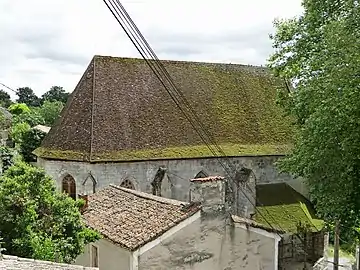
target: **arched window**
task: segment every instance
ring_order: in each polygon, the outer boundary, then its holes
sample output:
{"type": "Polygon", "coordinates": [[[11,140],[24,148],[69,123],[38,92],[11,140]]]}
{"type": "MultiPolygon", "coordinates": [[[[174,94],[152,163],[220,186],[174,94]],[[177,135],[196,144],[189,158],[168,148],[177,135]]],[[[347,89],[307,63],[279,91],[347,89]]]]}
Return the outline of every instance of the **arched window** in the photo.
{"type": "Polygon", "coordinates": [[[62,192],[64,192],[70,196],[71,198],[76,199],[76,184],[75,179],[69,174],[65,176],[62,181],[62,192]]]}
{"type": "Polygon", "coordinates": [[[205,178],[209,176],[207,173],[202,170],[198,173],[197,174],[194,178],[196,179],[197,178],[205,178]]]}
{"type": "Polygon", "coordinates": [[[86,194],[88,194],[95,193],[96,191],[97,182],[95,178],[92,174],[93,173],[89,172],[88,176],[87,176],[82,184],[83,188],[83,192],[84,190],[86,194]]]}
{"type": "Polygon", "coordinates": [[[240,184],[249,183],[254,181],[255,180],[255,176],[252,170],[244,167],[243,166],[240,170],[236,171],[235,178],[236,182],[240,184]]]}
{"type": "Polygon", "coordinates": [[[120,186],[128,189],[132,189],[134,190],[135,188],[133,184],[130,180],[126,179],[120,184],[120,186]]]}

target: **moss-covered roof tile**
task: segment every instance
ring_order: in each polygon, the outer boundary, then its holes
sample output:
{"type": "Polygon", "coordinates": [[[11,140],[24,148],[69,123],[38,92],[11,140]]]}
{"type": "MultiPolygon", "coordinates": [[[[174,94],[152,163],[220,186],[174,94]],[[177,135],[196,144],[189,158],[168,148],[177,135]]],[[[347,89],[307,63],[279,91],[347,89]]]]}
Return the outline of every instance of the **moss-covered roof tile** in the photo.
{"type": "Polygon", "coordinates": [[[308,226],[309,229],[314,232],[319,231],[323,228],[324,222],[318,218],[312,205],[305,197],[293,189],[292,187],[285,183],[278,183],[274,184],[269,184],[257,185],[256,190],[258,203],[256,207],[256,211],[255,218],[256,222],[270,226],[276,229],[292,233],[297,232],[297,227],[300,223],[304,226],[308,226]]]}
{"type": "MultiPolygon", "coordinates": [[[[65,107],[60,118],[44,140],[41,148],[36,151],[39,157],[71,160],[82,159],[93,162],[102,161],[117,161],[133,159],[171,158],[202,157],[212,155],[204,147],[200,138],[185,118],[144,60],[140,59],[95,56],[88,67],[65,107]]],[[[275,79],[266,68],[232,64],[221,64],[175,61],[162,61],[178,87],[184,94],[209,132],[213,135],[218,144],[227,146],[230,155],[262,154],[284,154],[284,150],[291,144],[292,130],[289,119],[285,118],[281,110],[275,103],[276,91],[279,87],[285,89],[285,84],[275,79]]]]}

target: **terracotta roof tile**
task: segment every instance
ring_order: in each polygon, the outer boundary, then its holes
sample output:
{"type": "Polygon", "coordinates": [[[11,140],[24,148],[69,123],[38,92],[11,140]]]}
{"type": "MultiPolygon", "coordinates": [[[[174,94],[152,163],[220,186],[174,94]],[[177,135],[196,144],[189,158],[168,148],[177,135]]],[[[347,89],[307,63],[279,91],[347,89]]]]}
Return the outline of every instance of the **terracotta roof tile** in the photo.
{"type": "Polygon", "coordinates": [[[191,182],[208,182],[217,181],[224,180],[225,178],[221,176],[207,176],[209,177],[199,178],[190,179],[191,182]]]}
{"type": "MultiPolygon", "coordinates": [[[[213,156],[193,128],[185,118],[145,61],[141,59],[95,56],[68,101],[58,121],[45,138],[41,148],[36,151],[37,156],[48,158],[72,160],[84,160],[94,162],[108,161],[139,160],[187,157],[213,156]]],[[[222,146],[227,155],[266,154],[284,154],[287,145],[292,144],[292,128],[289,118],[285,117],[280,107],[275,104],[277,88],[286,90],[284,82],[275,78],[266,68],[235,64],[205,63],[178,61],[162,61],[177,86],[183,93],[208,131],[214,136],[215,141],[222,146]]]]}
{"type": "Polygon", "coordinates": [[[110,186],[95,193],[89,196],[88,207],[83,216],[87,225],[96,230],[106,238],[119,245],[130,250],[134,250],[158,237],[169,229],[200,210],[200,206],[163,198],[141,192],[123,188],[115,185],[110,186]]]}

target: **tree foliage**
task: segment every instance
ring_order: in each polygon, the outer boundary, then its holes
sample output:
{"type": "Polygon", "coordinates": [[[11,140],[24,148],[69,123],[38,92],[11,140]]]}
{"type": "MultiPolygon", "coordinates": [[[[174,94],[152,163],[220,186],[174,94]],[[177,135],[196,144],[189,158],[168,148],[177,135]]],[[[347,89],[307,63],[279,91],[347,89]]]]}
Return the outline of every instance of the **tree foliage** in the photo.
{"type": "Polygon", "coordinates": [[[30,125],[28,123],[24,122],[19,122],[11,127],[10,136],[14,143],[16,144],[20,144],[22,143],[22,139],[24,135],[27,131],[31,129],[30,125]]]}
{"type": "Polygon", "coordinates": [[[8,107],[10,113],[16,116],[26,113],[30,113],[31,111],[28,106],[24,103],[15,103],[8,107]]]}
{"type": "Polygon", "coordinates": [[[42,95],[42,100],[43,102],[48,101],[52,102],[57,101],[61,102],[65,104],[66,103],[69,96],[69,93],[64,90],[63,87],[57,86],[52,86],[51,89],[42,95]]]}
{"type": "Polygon", "coordinates": [[[54,125],[56,121],[59,117],[64,105],[61,101],[48,101],[46,100],[41,106],[33,109],[33,112],[38,114],[44,120],[44,124],[50,127],[54,125]]]}
{"type": "Polygon", "coordinates": [[[2,89],[0,89],[0,106],[5,107],[3,108],[8,108],[12,103],[10,95],[5,91],[2,89]]]}
{"type": "Polygon", "coordinates": [[[22,156],[25,162],[35,162],[36,160],[36,156],[32,153],[35,149],[39,147],[42,141],[46,134],[46,133],[40,130],[33,128],[26,130],[21,136],[20,149],[20,153],[22,156]]]}
{"type": "Polygon", "coordinates": [[[343,226],[350,227],[359,226],[360,216],[360,187],[359,183],[360,171],[360,80],[359,72],[360,62],[360,10],[357,1],[343,0],[303,0],[304,14],[300,17],[288,20],[279,20],[275,22],[276,32],[272,39],[275,52],[269,59],[269,67],[279,76],[294,83],[296,87],[286,95],[282,96],[281,104],[285,107],[298,127],[298,134],[293,152],[279,164],[281,169],[305,178],[309,187],[311,196],[319,212],[326,221],[330,222],[341,220],[343,226]]]}
{"type": "Polygon", "coordinates": [[[22,87],[17,89],[16,93],[18,97],[19,98],[15,101],[18,103],[25,103],[27,106],[32,107],[36,107],[40,105],[41,103],[41,99],[38,97],[37,96],[31,88],[27,87],[22,87]]]}
{"type": "Polygon", "coordinates": [[[14,164],[14,158],[15,154],[14,149],[7,147],[2,146],[1,148],[0,146],[1,169],[2,167],[1,173],[3,173],[8,169],[14,164]]]}
{"type": "Polygon", "coordinates": [[[5,245],[6,253],[18,256],[46,260],[71,263],[77,256],[83,252],[84,245],[99,239],[99,235],[95,232],[84,225],[78,208],[82,206],[84,201],[75,201],[63,193],[57,192],[53,180],[45,174],[43,170],[23,163],[18,163],[8,169],[0,180],[0,229],[5,245]]]}

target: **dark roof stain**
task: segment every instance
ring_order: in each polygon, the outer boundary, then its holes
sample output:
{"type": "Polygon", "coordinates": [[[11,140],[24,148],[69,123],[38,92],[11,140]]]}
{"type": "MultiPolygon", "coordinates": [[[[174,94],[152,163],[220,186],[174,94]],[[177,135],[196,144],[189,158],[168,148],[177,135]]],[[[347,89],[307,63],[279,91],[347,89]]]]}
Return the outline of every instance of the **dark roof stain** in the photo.
{"type": "MultiPolygon", "coordinates": [[[[87,161],[91,162],[157,159],[213,156],[176,105],[143,59],[95,56],[89,65],[67,103],[60,118],[45,138],[42,145],[35,153],[40,157],[57,159],[87,161]]],[[[233,64],[207,63],[176,61],[162,61],[178,88],[182,91],[204,125],[213,136],[218,144],[223,145],[226,155],[267,154],[285,154],[292,140],[292,128],[289,120],[275,103],[277,88],[286,90],[285,83],[274,78],[266,68],[233,64]]]]}

